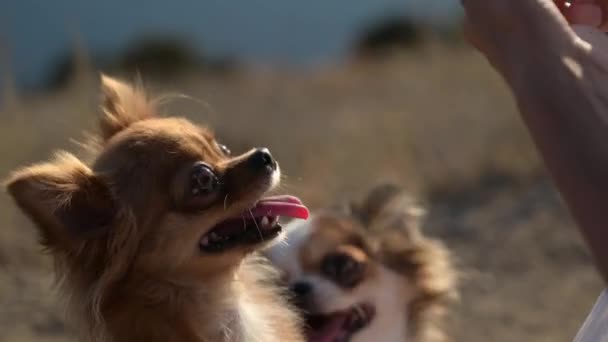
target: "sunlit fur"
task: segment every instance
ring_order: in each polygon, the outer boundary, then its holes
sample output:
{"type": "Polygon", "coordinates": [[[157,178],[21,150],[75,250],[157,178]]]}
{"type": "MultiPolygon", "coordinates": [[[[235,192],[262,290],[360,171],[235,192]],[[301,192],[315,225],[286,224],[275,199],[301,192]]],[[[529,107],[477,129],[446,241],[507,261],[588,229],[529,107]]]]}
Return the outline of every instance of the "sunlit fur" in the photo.
{"type": "Polygon", "coordinates": [[[333,207],[320,210],[306,222],[294,222],[286,227],[284,238],[269,250],[268,255],[275,265],[281,269],[285,281],[289,284],[302,281],[312,284],[313,309],[315,313],[329,313],[343,310],[364,302],[373,303],[376,309],[376,316],[368,327],[354,334],[351,342],[374,342],[419,341],[434,342],[448,340],[443,328],[443,318],[450,302],[456,295],[456,273],[452,266],[448,251],[441,242],[423,235],[420,230],[420,220],[425,212],[406,194],[390,184],[374,189],[362,205],[333,207]],[[368,264],[363,281],[353,289],[344,289],[325,277],[320,270],[321,259],[328,254],[344,248],[354,257],[368,264]]]}
{"type": "Polygon", "coordinates": [[[153,104],[140,89],[107,77],[102,78],[102,113],[96,151],[89,164],[66,152],[60,152],[53,160],[16,171],[6,183],[9,192],[24,212],[36,223],[43,244],[54,259],[72,322],[81,333],[81,340],[108,341],[302,341],[298,319],[283,300],[280,291],[272,285],[276,272],[253,254],[261,245],[234,248],[221,253],[205,254],[198,248],[201,237],[219,222],[238,215],[250,207],[267,191],[276,185],[279,174],[278,170],[268,179],[236,179],[233,191],[203,210],[187,213],[172,209],[176,198],[184,192],[183,177],[193,161],[204,161],[221,173],[250,154],[233,157],[224,154],[208,129],[181,118],[162,118],[157,116],[153,104]]]}

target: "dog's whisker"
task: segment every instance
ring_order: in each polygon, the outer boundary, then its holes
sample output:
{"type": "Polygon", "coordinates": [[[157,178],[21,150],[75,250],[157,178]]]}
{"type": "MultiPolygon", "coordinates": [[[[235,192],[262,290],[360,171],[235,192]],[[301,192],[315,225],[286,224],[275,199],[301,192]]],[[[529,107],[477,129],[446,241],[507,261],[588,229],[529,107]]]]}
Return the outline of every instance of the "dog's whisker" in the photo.
{"type": "Polygon", "coordinates": [[[227,193],[224,198],[223,205],[224,211],[228,210],[227,209],[228,198],[229,194],[227,193]]]}
{"type": "Polygon", "coordinates": [[[263,235],[259,226],[258,227],[257,221],[254,216],[252,210],[251,212],[251,208],[250,210],[248,210],[254,223],[259,234],[261,240],[263,241],[264,239],[263,235]]]}
{"type": "Polygon", "coordinates": [[[164,107],[172,102],[176,102],[176,100],[186,100],[190,101],[199,105],[204,109],[204,113],[210,118],[214,119],[218,116],[212,105],[206,101],[186,94],[180,93],[167,93],[151,101],[160,108],[164,107]]]}
{"type": "Polygon", "coordinates": [[[290,246],[290,245],[287,239],[281,239],[279,242],[279,243],[281,246],[286,248],[290,246]]]}

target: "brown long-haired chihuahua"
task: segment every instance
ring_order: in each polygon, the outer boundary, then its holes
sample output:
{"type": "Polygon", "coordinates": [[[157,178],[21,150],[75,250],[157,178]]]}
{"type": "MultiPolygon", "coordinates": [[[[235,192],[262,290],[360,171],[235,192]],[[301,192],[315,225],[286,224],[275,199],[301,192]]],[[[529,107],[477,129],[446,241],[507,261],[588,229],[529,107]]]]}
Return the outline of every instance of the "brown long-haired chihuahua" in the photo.
{"type": "Polygon", "coordinates": [[[298,319],[273,285],[273,270],[253,254],[280,233],[279,216],[306,218],[308,211],[297,198],[288,196],[263,198],[278,182],[281,170],[267,149],[254,149],[240,156],[231,156],[229,150],[217,142],[209,130],[181,118],[161,118],[156,115],[154,106],[141,89],[102,75],[102,112],[97,150],[90,163],[86,163],[66,152],[59,152],[54,160],[16,171],[7,182],[7,189],[19,206],[38,228],[42,242],[54,259],[64,292],[69,300],[69,311],[83,334],[82,340],[102,341],[302,341],[298,319]]]}

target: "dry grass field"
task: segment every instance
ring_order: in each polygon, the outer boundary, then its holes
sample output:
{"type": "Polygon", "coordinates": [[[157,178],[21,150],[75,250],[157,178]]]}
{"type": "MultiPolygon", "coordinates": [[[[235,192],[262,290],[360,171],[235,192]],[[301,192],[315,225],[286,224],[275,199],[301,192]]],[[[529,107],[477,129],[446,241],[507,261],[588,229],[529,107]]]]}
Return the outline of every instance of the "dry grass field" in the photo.
{"type": "MultiPolygon", "coordinates": [[[[174,97],[162,108],[165,113],[184,115],[214,127],[222,140],[235,152],[251,146],[269,146],[287,174],[283,189],[300,195],[312,208],[342,199],[360,196],[373,184],[388,181],[399,181],[427,202],[430,209],[427,232],[444,240],[454,252],[454,257],[463,272],[461,300],[451,315],[451,330],[455,341],[476,342],[538,341],[547,342],[570,341],[602,287],[586,251],[551,183],[546,179],[506,88],[481,57],[465,48],[430,45],[380,62],[359,62],[309,71],[251,69],[221,77],[189,74],[161,84],[143,77],[153,94],[188,94],[174,97]]],[[[61,306],[53,289],[50,261],[38,250],[32,228],[6,197],[0,193],[0,341],[72,341],[69,327],[62,319],[61,306]]],[[[96,90],[93,76],[59,91],[16,98],[0,107],[0,177],[18,166],[47,158],[54,149],[66,148],[76,152],[79,146],[68,139],[81,137],[81,129],[94,129],[96,90]]]]}

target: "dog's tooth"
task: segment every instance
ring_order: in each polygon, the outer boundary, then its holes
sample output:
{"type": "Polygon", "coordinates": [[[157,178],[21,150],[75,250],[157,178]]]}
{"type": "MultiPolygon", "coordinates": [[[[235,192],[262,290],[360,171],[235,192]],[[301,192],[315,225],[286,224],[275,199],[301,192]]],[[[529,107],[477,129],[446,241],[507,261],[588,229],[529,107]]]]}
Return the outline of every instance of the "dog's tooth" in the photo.
{"type": "Polygon", "coordinates": [[[209,244],[209,240],[208,236],[204,236],[201,240],[201,245],[206,246],[210,245],[209,244]]]}
{"type": "Polygon", "coordinates": [[[269,220],[267,216],[265,216],[261,219],[261,223],[260,221],[262,227],[267,227],[269,224],[269,220]]]}
{"type": "Polygon", "coordinates": [[[214,232],[211,232],[209,235],[211,240],[214,241],[216,241],[220,239],[220,236],[214,232]]]}

